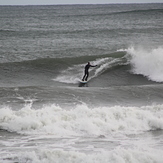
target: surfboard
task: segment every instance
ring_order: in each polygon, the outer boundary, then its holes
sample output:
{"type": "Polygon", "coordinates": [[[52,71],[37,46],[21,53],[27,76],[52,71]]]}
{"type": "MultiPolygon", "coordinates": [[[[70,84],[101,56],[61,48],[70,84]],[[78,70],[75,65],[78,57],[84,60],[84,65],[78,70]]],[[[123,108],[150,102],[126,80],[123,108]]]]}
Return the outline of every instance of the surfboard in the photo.
{"type": "Polygon", "coordinates": [[[80,80],[80,83],[85,84],[89,81],[84,81],[80,80]]]}
{"type": "Polygon", "coordinates": [[[86,86],[88,81],[84,81],[80,80],[79,83],[79,85],[77,86],[82,87],[86,86]]]}

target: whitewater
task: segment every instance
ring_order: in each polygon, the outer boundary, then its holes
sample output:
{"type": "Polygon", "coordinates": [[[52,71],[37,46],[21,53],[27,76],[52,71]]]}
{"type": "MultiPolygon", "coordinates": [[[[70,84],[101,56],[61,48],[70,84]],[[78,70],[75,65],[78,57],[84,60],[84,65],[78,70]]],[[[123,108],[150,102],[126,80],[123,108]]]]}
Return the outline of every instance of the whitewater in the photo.
{"type": "Polygon", "coordinates": [[[30,104],[18,111],[13,111],[9,108],[5,108],[1,109],[1,117],[0,115],[1,128],[4,133],[1,137],[1,145],[10,147],[9,152],[7,155],[2,150],[1,155],[3,162],[10,162],[10,159],[15,162],[57,162],[77,162],[155,162],[162,162],[162,140],[161,138],[163,126],[163,121],[161,118],[163,114],[163,105],[140,107],[122,107],[118,106],[110,107],[98,107],[90,109],[87,105],[79,105],[72,109],[68,110],[64,110],[63,108],[56,106],[47,106],[41,109],[37,110],[31,108],[30,104]],[[5,139],[6,133],[10,139],[7,142],[5,139]],[[10,134],[4,132],[7,131],[13,133],[12,139],[10,134]],[[21,153],[16,151],[21,147],[21,153]]]}
{"type": "Polygon", "coordinates": [[[154,4],[122,4],[88,5],[61,5],[39,6],[0,6],[0,119],[0,163],[104,163],[162,163],[163,157],[163,79],[163,40],[162,36],[163,32],[163,4],[152,3],[154,4]],[[89,81],[85,84],[81,84],[80,81],[84,74],[84,68],[88,61],[98,67],[91,67],[89,71],[89,81]]]}
{"type": "Polygon", "coordinates": [[[162,65],[163,59],[162,52],[163,54],[163,48],[161,47],[160,47],[153,49],[149,49],[151,50],[141,48],[139,49],[135,49],[132,47],[128,49],[128,53],[130,53],[132,58],[131,61],[132,66],[133,64],[133,73],[137,74],[141,74],[147,77],[151,80],[158,82],[162,82],[163,80],[163,74],[162,76],[163,69],[162,65]]]}

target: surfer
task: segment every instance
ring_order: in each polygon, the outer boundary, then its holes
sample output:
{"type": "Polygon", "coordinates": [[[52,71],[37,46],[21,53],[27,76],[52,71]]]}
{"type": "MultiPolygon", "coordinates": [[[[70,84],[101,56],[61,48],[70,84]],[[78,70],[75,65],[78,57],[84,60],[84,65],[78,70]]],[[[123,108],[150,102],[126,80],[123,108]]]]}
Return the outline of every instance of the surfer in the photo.
{"type": "Polygon", "coordinates": [[[82,81],[85,81],[83,80],[87,81],[89,75],[89,71],[88,71],[90,67],[96,67],[97,65],[94,66],[90,64],[90,63],[89,61],[85,67],[85,69],[84,73],[85,71],[82,81]]]}

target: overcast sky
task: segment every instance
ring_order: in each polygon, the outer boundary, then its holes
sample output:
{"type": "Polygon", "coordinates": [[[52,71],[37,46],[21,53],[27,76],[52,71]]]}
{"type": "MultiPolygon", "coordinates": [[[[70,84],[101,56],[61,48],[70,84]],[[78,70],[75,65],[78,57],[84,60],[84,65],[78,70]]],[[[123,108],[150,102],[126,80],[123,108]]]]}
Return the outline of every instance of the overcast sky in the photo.
{"type": "Polygon", "coordinates": [[[116,3],[163,3],[163,0],[0,0],[0,5],[36,5],[53,4],[99,4],[116,3]]]}

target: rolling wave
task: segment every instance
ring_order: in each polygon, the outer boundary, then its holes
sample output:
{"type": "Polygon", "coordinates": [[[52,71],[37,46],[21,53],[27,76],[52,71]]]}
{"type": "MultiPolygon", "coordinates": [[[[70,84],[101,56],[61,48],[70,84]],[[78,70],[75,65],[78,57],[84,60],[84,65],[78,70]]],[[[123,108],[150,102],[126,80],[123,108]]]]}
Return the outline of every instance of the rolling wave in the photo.
{"type": "MultiPolygon", "coordinates": [[[[30,60],[19,62],[14,62],[0,63],[0,66],[2,70],[10,70],[14,71],[15,70],[20,71],[25,70],[30,72],[30,70],[33,71],[34,69],[38,71],[40,70],[40,72],[44,70],[50,71],[54,72],[54,70],[58,70],[57,71],[65,69],[75,65],[85,64],[89,61],[95,62],[96,59],[101,58],[103,59],[108,58],[120,58],[124,56],[125,54],[125,52],[114,52],[116,53],[104,54],[106,55],[92,56],[88,56],[74,57],[56,58],[42,58],[34,60],[30,60]]],[[[97,62],[98,64],[98,61],[97,62]]]]}
{"type": "Polygon", "coordinates": [[[163,50],[162,47],[157,48],[149,50],[140,48],[130,47],[131,48],[119,50],[115,52],[108,54],[92,56],[71,57],[57,58],[45,58],[34,60],[24,61],[20,62],[16,62],[2,63],[0,64],[2,80],[6,84],[5,80],[11,80],[17,83],[27,83],[30,87],[32,83],[39,83],[45,85],[49,84],[49,80],[50,81],[69,84],[74,84],[78,83],[81,79],[83,75],[84,71],[84,67],[88,61],[93,65],[99,65],[94,68],[90,68],[90,79],[94,79],[100,76],[100,80],[101,86],[109,86],[107,85],[118,83],[118,85],[127,85],[139,83],[145,84],[149,84],[149,80],[156,82],[163,82],[162,55],[163,50]],[[126,78],[131,79],[126,81],[126,78]]]}
{"type": "MultiPolygon", "coordinates": [[[[92,61],[91,62],[92,65],[97,65],[97,67],[93,68],[90,69],[90,79],[94,78],[100,75],[109,69],[111,69],[118,66],[123,65],[127,65],[126,60],[123,56],[122,58],[123,55],[120,56],[122,57],[116,57],[118,56],[111,57],[111,54],[110,57],[106,56],[101,56],[101,58],[99,58],[92,61]]],[[[74,65],[70,67],[69,67],[61,72],[55,79],[54,77],[54,81],[57,81],[65,83],[78,83],[81,78],[82,78],[84,70],[85,64],[89,61],[87,57],[86,56],[87,62],[74,65]]],[[[119,52],[115,53],[116,54],[119,52]]],[[[93,59],[95,58],[90,58],[93,59]]],[[[119,53],[121,54],[123,53],[119,53]]],[[[97,58],[97,56],[95,57],[97,58]]]]}
{"type": "Polygon", "coordinates": [[[163,129],[163,122],[160,115],[163,115],[163,105],[140,107],[123,107],[119,106],[109,107],[96,107],[91,109],[86,105],[77,105],[74,109],[66,110],[58,106],[53,105],[51,106],[45,106],[41,109],[36,110],[31,108],[31,105],[28,105],[18,111],[14,111],[8,108],[1,108],[0,121],[0,129],[6,130],[12,132],[23,134],[35,135],[40,134],[52,134],[56,136],[56,137],[65,135],[65,137],[73,135],[76,136],[86,135],[84,136],[93,135],[103,135],[107,136],[111,133],[113,134],[117,133],[140,134],[141,132],[153,130],[163,129]]]}
{"type": "MultiPolygon", "coordinates": [[[[150,81],[157,82],[163,82],[163,69],[162,67],[163,63],[163,59],[162,55],[163,51],[163,48],[161,47],[150,49],[138,48],[134,47],[130,47],[130,48],[123,50],[118,50],[118,52],[111,55],[101,56],[101,59],[96,56],[96,60],[95,58],[90,58],[95,60],[92,60],[92,64],[97,65],[99,65],[95,68],[92,68],[90,71],[91,75],[91,79],[96,77],[108,71],[114,70],[114,68],[119,69],[119,74],[117,75],[121,76],[121,74],[124,74],[124,69],[122,69],[122,66],[127,66],[126,68],[125,74],[129,77],[134,79],[132,75],[132,74],[137,76],[137,80],[141,80],[140,75],[144,77],[141,79],[145,78],[150,81]],[[115,56],[113,55],[116,54],[115,56]]],[[[69,67],[68,68],[63,70],[54,80],[56,81],[70,83],[76,83],[82,76],[85,63],[80,63],[69,67]]],[[[126,83],[126,85],[128,84],[130,83],[126,83]]]]}

